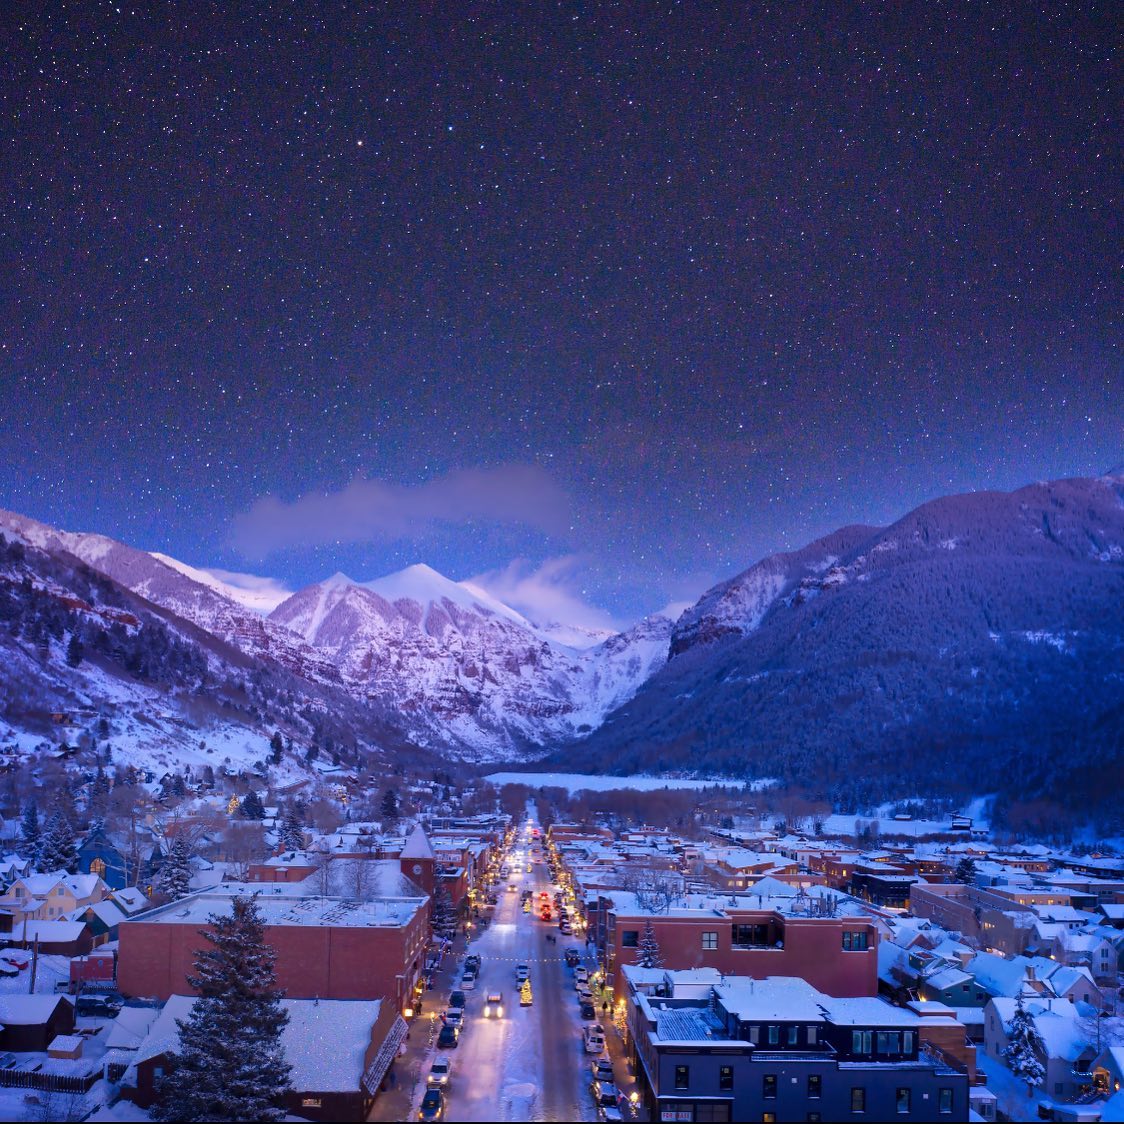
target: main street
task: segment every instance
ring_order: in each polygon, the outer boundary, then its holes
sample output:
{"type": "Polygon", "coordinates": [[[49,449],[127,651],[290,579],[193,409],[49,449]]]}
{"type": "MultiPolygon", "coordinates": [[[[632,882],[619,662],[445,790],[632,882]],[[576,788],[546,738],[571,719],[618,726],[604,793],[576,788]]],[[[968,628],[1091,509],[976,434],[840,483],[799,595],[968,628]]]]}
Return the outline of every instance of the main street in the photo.
{"type": "MultiPolygon", "coordinates": [[[[495,886],[499,901],[486,932],[470,942],[469,951],[483,958],[475,989],[468,992],[465,1025],[456,1048],[435,1051],[435,1056],[446,1055],[452,1064],[445,1118],[451,1121],[597,1120],[589,1087],[591,1066],[583,1049],[582,1028],[572,974],[562,959],[567,945],[585,951],[577,942],[560,935],[556,920],[548,924],[538,917],[539,893],[544,890],[554,896],[545,861],[536,861],[529,875],[525,870],[531,854],[529,834],[521,830],[509,859],[512,874],[495,886]],[[529,965],[534,1005],[521,1008],[515,970],[520,963],[529,965]],[[503,998],[503,1018],[485,1018],[483,1012],[488,993],[499,991],[503,998]],[[535,906],[529,914],[521,909],[521,891],[532,890],[535,906]],[[524,861],[517,870],[513,854],[521,853],[524,861]]],[[[427,993],[427,1007],[441,1017],[434,993],[427,993]]]]}

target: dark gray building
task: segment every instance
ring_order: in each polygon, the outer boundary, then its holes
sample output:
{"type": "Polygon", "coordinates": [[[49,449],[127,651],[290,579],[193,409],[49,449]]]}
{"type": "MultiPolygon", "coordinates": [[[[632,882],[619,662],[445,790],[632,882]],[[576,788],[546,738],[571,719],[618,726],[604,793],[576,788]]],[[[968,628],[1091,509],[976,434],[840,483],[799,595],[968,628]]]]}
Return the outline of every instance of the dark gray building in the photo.
{"type": "Polygon", "coordinates": [[[951,1067],[946,1058],[921,1045],[922,1016],[874,997],[837,999],[822,994],[801,979],[775,976],[760,980],[732,976],[714,986],[697,981],[676,987],[673,972],[668,972],[665,985],[648,995],[633,990],[628,999],[630,1043],[642,1089],[654,1120],[687,1122],[864,1120],[967,1121],[969,1103],[968,1073],[951,1067]]]}

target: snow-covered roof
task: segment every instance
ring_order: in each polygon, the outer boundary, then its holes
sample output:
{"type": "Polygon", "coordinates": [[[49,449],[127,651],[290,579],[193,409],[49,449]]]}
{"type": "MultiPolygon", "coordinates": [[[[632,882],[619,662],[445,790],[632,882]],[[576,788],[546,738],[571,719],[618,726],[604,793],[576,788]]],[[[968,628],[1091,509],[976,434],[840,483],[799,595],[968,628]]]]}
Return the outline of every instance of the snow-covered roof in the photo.
{"type": "Polygon", "coordinates": [[[819,1021],[823,1019],[822,1003],[826,997],[805,980],[797,977],[768,977],[762,980],[736,977],[719,984],[715,989],[724,1007],[741,1020],[749,1021],[774,1019],[780,1021],[819,1021]]]}
{"type": "MultiPolygon", "coordinates": [[[[1034,1018],[1035,1026],[1043,1038],[1049,1056],[1061,1058],[1071,1062],[1078,1058],[1090,1045],[1090,1039],[1081,1026],[1077,1009],[1069,1000],[1054,998],[1046,1000],[1035,997],[1024,997],[1024,1007],[1034,1018]]],[[[1016,999],[997,997],[991,1001],[1005,1026],[1009,1027],[1016,1008],[1016,999]]]]}
{"type": "MultiPolygon", "coordinates": [[[[298,1091],[333,1092],[358,1092],[373,1028],[379,1015],[382,1000],[285,1000],[281,1003],[290,1018],[281,1038],[286,1059],[293,1067],[291,1077],[293,1088],[298,1091]]],[[[187,1020],[197,997],[172,995],[163,1007],[136,1053],[137,1063],[179,1050],[178,1020],[187,1020]]]]}
{"type": "Polygon", "coordinates": [[[0,1025],[8,1026],[17,1025],[40,1025],[47,1022],[60,1003],[69,1001],[57,995],[41,994],[22,995],[18,994],[0,995],[0,1025]]]}
{"type": "Polygon", "coordinates": [[[105,1038],[104,1044],[107,1049],[112,1048],[124,1049],[132,1051],[137,1049],[148,1034],[159,1013],[154,1007],[123,1007],[112,1023],[105,1038]]]}
{"type": "Polygon", "coordinates": [[[418,825],[412,830],[407,839],[400,856],[403,859],[418,859],[435,861],[436,857],[430,842],[423,829],[418,825]]]}

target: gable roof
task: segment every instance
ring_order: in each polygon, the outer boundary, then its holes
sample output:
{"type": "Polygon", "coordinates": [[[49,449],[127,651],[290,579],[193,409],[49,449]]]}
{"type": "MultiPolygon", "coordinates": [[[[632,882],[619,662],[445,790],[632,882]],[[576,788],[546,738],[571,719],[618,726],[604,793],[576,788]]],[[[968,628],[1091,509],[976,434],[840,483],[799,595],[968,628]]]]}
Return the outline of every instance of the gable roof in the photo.
{"type": "Polygon", "coordinates": [[[425,832],[418,824],[411,832],[406,841],[400,856],[403,859],[419,859],[436,861],[435,853],[425,832]]]}

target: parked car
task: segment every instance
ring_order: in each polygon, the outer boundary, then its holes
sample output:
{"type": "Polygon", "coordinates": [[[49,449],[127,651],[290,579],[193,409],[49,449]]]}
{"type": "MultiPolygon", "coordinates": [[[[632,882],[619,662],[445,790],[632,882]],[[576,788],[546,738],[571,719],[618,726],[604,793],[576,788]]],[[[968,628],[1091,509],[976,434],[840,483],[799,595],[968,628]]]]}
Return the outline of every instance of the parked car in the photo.
{"type": "Polygon", "coordinates": [[[7,978],[14,978],[18,976],[20,970],[9,961],[0,960],[0,977],[7,978]]]}
{"type": "Polygon", "coordinates": [[[592,992],[585,984],[578,987],[577,996],[579,1003],[588,1002],[594,1002],[594,997],[592,992]]]}
{"type": "Polygon", "coordinates": [[[576,948],[570,947],[565,950],[564,956],[566,964],[571,967],[576,967],[580,962],[580,954],[576,948]]]}
{"type": "Polygon", "coordinates": [[[596,1009],[592,1002],[582,1002],[580,1006],[580,1015],[583,1020],[591,1020],[596,1018],[596,1009]]]}
{"type": "Polygon", "coordinates": [[[444,1116],[444,1099],[440,1090],[435,1087],[427,1090],[422,1100],[419,1110],[418,1119],[424,1121],[438,1121],[444,1116]]]}
{"type": "Polygon", "coordinates": [[[612,1081],[594,1081],[591,1086],[595,1102],[599,1107],[606,1106],[616,1107],[619,1103],[620,1095],[619,1091],[612,1081]]]}
{"type": "Polygon", "coordinates": [[[18,969],[28,968],[30,961],[29,955],[19,950],[9,949],[0,954],[0,959],[9,962],[18,969]]]}
{"type": "Polygon", "coordinates": [[[464,1012],[462,1008],[451,1007],[446,1009],[442,1017],[444,1025],[452,1026],[459,1030],[462,1028],[464,1020],[464,1012]]]}
{"type": "Polygon", "coordinates": [[[583,966],[578,966],[575,971],[575,986],[587,983],[589,978],[589,974],[588,969],[583,966]]]}
{"type": "Polygon", "coordinates": [[[459,1037],[459,1028],[446,1024],[441,1027],[438,1035],[437,1042],[437,1046],[441,1048],[457,1048],[459,1037]]]}
{"type": "Polygon", "coordinates": [[[450,1007],[463,1009],[466,1005],[467,1000],[463,990],[455,990],[450,994],[449,1005],[450,1007]]]}
{"type": "Polygon", "coordinates": [[[94,994],[83,994],[78,997],[75,1004],[75,1011],[77,1015],[85,1017],[96,1017],[115,1018],[120,1012],[122,1005],[109,996],[110,995],[94,994]]]}
{"type": "Polygon", "coordinates": [[[598,1022],[584,1028],[583,1034],[586,1053],[599,1055],[605,1051],[605,1035],[603,1027],[598,1022]]]}
{"type": "Polygon", "coordinates": [[[487,993],[484,1009],[484,1017],[487,1018],[493,1017],[498,1018],[503,1018],[504,1012],[502,994],[497,991],[487,993]]]}
{"type": "Polygon", "coordinates": [[[475,973],[479,972],[482,962],[481,957],[477,954],[471,954],[466,958],[465,965],[465,970],[470,970],[475,973]]]}
{"type": "Polygon", "coordinates": [[[433,1063],[427,1076],[427,1085],[431,1086],[446,1087],[449,1083],[451,1068],[451,1064],[448,1058],[443,1056],[436,1059],[433,1063]]]}
{"type": "Polygon", "coordinates": [[[614,1081],[614,1076],[611,1061],[605,1057],[596,1057],[591,1064],[592,1074],[594,1081],[606,1081],[610,1082],[614,1081]]]}

